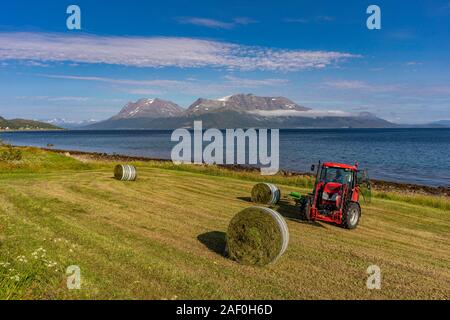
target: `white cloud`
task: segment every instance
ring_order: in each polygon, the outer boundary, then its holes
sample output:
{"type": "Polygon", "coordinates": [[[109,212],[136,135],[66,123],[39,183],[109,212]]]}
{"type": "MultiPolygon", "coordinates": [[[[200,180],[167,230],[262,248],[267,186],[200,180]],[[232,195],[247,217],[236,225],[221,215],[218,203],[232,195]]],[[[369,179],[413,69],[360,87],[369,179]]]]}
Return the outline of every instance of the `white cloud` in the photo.
{"type": "Polygon", "coordinates": [[[413,85],[404,83],[402,84],[385,84],[387,85],[372,84],[358,80],[337,80],[333,81],[328,81],[324,82],[325,87],[341,90],[357,90],[366,93],[373,93],[394,92],[398,94],[396,97],[401,99],[404,98],[410,98],[419,99],[424,97],[428,100],[430,95],[437,99],[439,94],[445,95],[450,94],[450,86],[437,84],[431,85],[413,85]]]}
{"type": "Polygon", "coordinates": [[[411,40],[416,38],[416,34],[411,30],[405,29],[399,29],[401,30],[396,30],[389,33],[388,34],[389,37],[399,40],[411,40]]]}
{"type": "Polygon", "coordinates": [[[228,92],[239,92],[244,88],[252,88],[280,86],[289,82],[287,79],[275,78],[262,78],[258,79],[237,77],[230,75],[224,76],[222,81],[211,82],[210,80],[200,80],[189,78],[181,80],[159,79],[147,80],[125,79],[91,76],[66,75],[40,74],[40,76],[56,79],[99,82],[108,83],[114,85],[118,85],[119,90],[132,94],[141,95],[161,95],[166,93],[175,91],[184,93],[206,95],[228,92]]]}
{"type": "Polygon", "coordinates": [[[363,81],[355,80],[339,80],[337,81],[328,81],[324,83],[328,86],[339,89],[356,89],[369,88],[370,86],[364,82],[363,81]]]}
{"type": "Polygon", "coordinates": [[[347,117],[353,115],[350,113],[338,110],[310,110],[306,111],[290,110],[255,110],[250,112],[251,113],[267,117],[288,117],[286,116],[294,117],[306,117],[310,118],[325,117],[347,117]]]}
{"type": "Polygon", "coordinates": [[[29,60],[30,61],[24,60],[26,61],[22,61],[22,64],[26,66],[33,67],[41,67],[45,68],[50,66],[49,65],[45,63],[43,63],[39,61],[29,60]]]}
{"type": "Polygon", "coordinates": [[[19,96],[15,97],[17,100],[22,101],[44,104],[50,103],[55,104],[83,104],[87,102],[92,103],[121,103],[125,101],[124,99],[110,98],[103,98],[80,96],[55,96],[39,95],[34,96],[19,96]]]}
{"type": "Polygon", "coordinates": [[[171,88],[178,87],[185,84],[185,81],[173,80],[160,79],[154,80],[146,80],[124,79],[119,79],[106,77],[88,76],[65,75],[42,74],[40,75],[49,78],[59,79],[74,80],[89,81],[102,82],[114,84],[127,85],[145,85],[171,88]]]}
{"type": "Polygon", "coordinates": [[[244,70],[296,71],[306,69],[322,68],[346,59],[360,57],[354,54],[331,51],[316,51],[281,49],[253,46],[247,46],[224,42],[187,38],[163,37],[131,37],[61,34],[53,33],[11,32],[2,32],[0,36],[0,61],[11,60],[21,60],[45,62],[63,62],[120,65],[138,67],[211,67],[244,70]]]}
{"type": "Polygon", "coordinates": [[[164,91],[151,89],[139,88],[132,88],[125,91],[131,94],[146,96],[150,96],[148,95],[154,96],[161,95],[165,93],[164,91]]]}
{"type": "Polygon", "coordinates": [[[259,22],[251,18],[245,17],[238,17],[234,18],[231,22],[226,22],[214,19],[197,17],[179,17],[175,19],[182,24],[189,24],[206,27],[210,28],[227,29],[231,29],[238,25],[246,25],[251,24],[259,22]]]}
{"type": "Polygon", "coordinates": [[[305,24],[309,22],[309,20],[304,18],[286,18],[285,17],[284,22],[293,23],[300,23],[305,24]]]}
{"type": "Polygon", "coordinates": [[[226,83],[232,85],[232,86],[243,87],[252,87],[269,86],[273,86],[285,84],[289,82],[288,80],[284,79],[271,78],[261,79],[256,79],[240,78],[233,76],[228,75],[223,78],[226,79],[226,83]]]}
{"type": "Polygon", "coordinates": [[[251,24],[258,23],[258,21],[248,17],[237,17],[233,19],[233,21],[235,24],[246,25],[251,24]]]}
{"type": "Polygon", "coordinates": [[[330,22],[335,20],[335,18],[331,16],[318,16],[314,19],[316,19],[316,21],[323,22],[330,22]]]}
{"type": "Polygon", "coordinates": [[[76,96],[24,96],[20,96],[16,98],[20,100],[36,101],[40,101],[59,102],[82,102],[87,101],[91,99],[90,97],[76,96]]]}
{"type": "Polygon", "coordinates": [[[345,90],[360,90],[368,92],[389,92],[399,90],[401,86],[395,85],[376,85],[367,83],[363,81],[357,80],[338,80],[334,81],[329,81],[325,82],[326,86],[331,88],[345,90]]]}
{"type": "Polygon", "coordinates": [[[419,66],[424,64],[421,62],[413,61],[409,61],[404,64],[407,66],[419,66]]]}
{"type": "Polygon", "coordinates": [[[416,93],[417,92],[418,92],[426,94],[430,94],[434,96],[436,94],[443,94],[447,100],[448,101],[449,96],[447,95],[450,95],[450,85],[432,85],[428,86],[425,86],[421,88],[417,89],[416,93]]]}
{"type": "Polygon", "coordinates": [[[325,16],[319,15],[321,16],[316,16],[311,18],[305,19],[307,18],[286,18],[285,17],[284,22],[291,23],[299,23],[303,24],[310,23],[320,23],[331,22],[335,20],[335,18],[331,16],[325,16]]]}
{"type": "Polygon", "coordinates": [[[177,21],[182,24],[189,24],[206,27],[213,28],[226,29],[230,29],[234,27],[234,23],[225,22],[213,19],[206,18],[192,17],[178,17],[177,21]]]}
{"type": "Polygon", "coordinates": [[[39,74],[39,76],[56,79],[93,82],[108,83],[114,90],[140,96],[164,96],[175,92],[206,97],[210,97],[216,95],[221,95],[232,94],[242,92],[244,88],[255,90],[259,88],[269,87],[272,88],[290,83],[287,79],[275,78],[261,78],[257,79],[249,78],[242,78],[229,75],[225,76],[220,80],[215,81],[190,78],[180,80],[162,79],[154,79],[150,80],[142,79],[123,79],[93,76],[66,75],[46,74],[39,74]]]}

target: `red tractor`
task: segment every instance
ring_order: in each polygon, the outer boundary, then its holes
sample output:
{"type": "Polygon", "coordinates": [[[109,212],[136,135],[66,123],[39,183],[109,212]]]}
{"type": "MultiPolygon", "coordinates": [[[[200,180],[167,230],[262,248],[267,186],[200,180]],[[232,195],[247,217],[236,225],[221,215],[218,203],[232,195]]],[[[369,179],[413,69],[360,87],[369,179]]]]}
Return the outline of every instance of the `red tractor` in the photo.
{"type": "MultiPolygon", "coordinates": [[[[367,172],[358,170],[358,164],[351,165],[330,162],[320,163],[319,161],[316,174],[316,180],[313,192],[305,196],[301,196],[297,193],[291,193],[300,207],[302,216],[305,220],[312,221],[318,220],[337,224],[349,229],[353,229],[357,227],[361,216],[360,193],[366,201],[370,200],[370,183],[368,179],[367,172]]],[[[315,165],[312,165],[311,171],[315,171],[315,165]]]]}

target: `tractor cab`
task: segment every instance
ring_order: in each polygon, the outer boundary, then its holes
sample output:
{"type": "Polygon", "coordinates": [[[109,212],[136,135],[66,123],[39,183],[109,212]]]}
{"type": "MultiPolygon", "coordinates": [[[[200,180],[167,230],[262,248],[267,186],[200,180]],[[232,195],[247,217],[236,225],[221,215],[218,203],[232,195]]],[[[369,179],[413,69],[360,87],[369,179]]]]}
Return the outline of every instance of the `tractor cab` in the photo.
{"type": "MultiPolygon", "coordinates": [[[[350,229],[355,228],[359,221],[361,213],[361,208],[359,202],[359,198],[361,191],[361,185],[367,183],[367,187],[363,188],[369,190],[366,194],[370,195],[370,186],[367,180],[362,176],[367,177],[366,171],[358,171],[358,164],[352,165],[330,162],[319,163],[316,169],[314,164],[310,169],[316,172],[316,181],[314,187],[313,192],[306,196],[300,197],[301,212],[304,218],[308,220],[319,220],[338,224],[350,229]]],[[[370,199],[370,198],[363,193],[364,199],[370,199]]]]}
{"type": "Polygon", "coordinates": [[[328,217],[341,208],[343,204],[342,200],[347,198],[352,199],[352,201],[358,202],[358,192],[355,192],[355,183],[356,179],[357,165],[350,165],[328,162],[321,164],[319,162],[315,190],[316,206],[317,214],[323,215],[328,217]]]}

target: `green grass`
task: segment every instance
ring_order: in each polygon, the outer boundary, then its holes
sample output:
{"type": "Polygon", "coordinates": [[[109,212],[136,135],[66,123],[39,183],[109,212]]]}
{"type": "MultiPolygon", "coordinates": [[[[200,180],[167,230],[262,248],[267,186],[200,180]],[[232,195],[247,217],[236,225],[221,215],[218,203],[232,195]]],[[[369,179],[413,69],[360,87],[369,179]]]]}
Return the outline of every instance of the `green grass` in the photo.
{"type": "Polygon", "coordinates": [[[307,175],[301,175],[285,176],[280,174],[269,176],[264,176],[254,173],[256,171],[232,170],[214,165],[188,165],[184,164],[178,165],[168,161],[149,161],[142,164],[156,168],[204,174],[221,177],[230,177],[248,181],[273,183],[304,188],[312,188],[314,184],[314,177],[307,175]]]}
{"type": "Polygon", "coordinates": [[[135,162],[140,177],[134,182],[123,182],[112,179],[115,162],[82,162],[73,158],[32,148],[24,148],[22,161],[0,163],[0,299],[296,299],[447,299],[450,295],[450,214],[448,198],[375,192],[372,202],[364,205],[361,223],[357,229],[350,231],[325,223],[305,223],[298,220],[291,200],[284,198],[276,209],[286,217],[290,233],[289,247],[281,259],[267,267],[243,266],[220,255],[229,221],[236,213],[249,206],[248,198],[255,181],[273,182],[280,186],[283,196],[292,191],[308,192],[311,182],[308,177],[265,177],[249,172],[236,172],[217,167],[201,166],[178,166],[165,162],[135,162]],[[366,268],[373,264],[379,265],[382,272],[382,290],[367,290],[366,285],[366,268]],[[66,267],[77,264],[81,270],[81,290],[68,290],[66,284],[66,267]]]}
{"type": "Polygon", "coordinates": [[[450,211],[450,199],[445,196],[433,196],[417,194],[418,195],[410,195],[402,194],[398,192],[388,192],[390,193],[382,192],[375,192],[374,195],[377,198],[389,200],[405,202],[425,207],[430,207],[450,211]]]}
{"type": "MultiPolygon", "coordinates": [[[[81,170],[92,169],[101,167],[101,164],[84,163],[70,157],[68,157],[62,154],[47,152],[40,149],[29,147],[25,147],[21,148],[15,148],[21,151],[22,155],[22,160],[18,161],[0,161],[0,170],[2,178],[23,173],[39,173],[54,172],[57,170],[81,170]]],[[[9,147],[0,145],[0,153],[7,151],[9,147]]]]}

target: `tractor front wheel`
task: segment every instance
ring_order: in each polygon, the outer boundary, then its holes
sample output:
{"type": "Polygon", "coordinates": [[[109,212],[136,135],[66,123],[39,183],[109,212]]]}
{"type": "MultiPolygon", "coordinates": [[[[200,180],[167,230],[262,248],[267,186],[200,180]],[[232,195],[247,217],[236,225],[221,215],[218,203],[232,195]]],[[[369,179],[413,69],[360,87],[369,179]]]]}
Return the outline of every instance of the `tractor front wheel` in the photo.
{"type": "Polygon", "coordinates": [[[343,227],[348,229],[352,229],[356,228],[359,222],[361,215],[361,211],[360,207],[357,203],[353,202],[352,202],[350,203],[349,203],[346,209],[343,214],[342,225],[343,227]]]}

